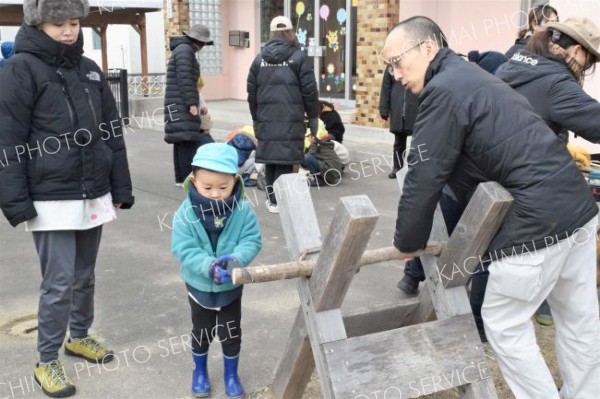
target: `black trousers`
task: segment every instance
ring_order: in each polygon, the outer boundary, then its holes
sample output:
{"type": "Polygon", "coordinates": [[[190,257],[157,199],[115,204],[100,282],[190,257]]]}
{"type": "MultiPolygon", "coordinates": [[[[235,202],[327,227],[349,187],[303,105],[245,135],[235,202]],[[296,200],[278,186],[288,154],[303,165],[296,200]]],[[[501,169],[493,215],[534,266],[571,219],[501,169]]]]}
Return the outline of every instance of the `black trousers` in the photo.
{"type": "Polygon", "coordinates": [[[393,169],[398,170],[402,168],[403,164],[403,157],[406,150],[407,133],[403,132],[393,132],[395,137],[393,148],[393,169]]]}
{"type": "Polygon", "coordinates": [[[277,203],[273,187],[274,182],[283,174],[293,173],[294,165],[272,164],[265,164],[265,173],[266,191],[268,200],[273,204],[277,204],[277,203]]]}
{"type": "Polygon", "coordinates": [[[201,306],[188,296],[189,301],[191,308],[191,313],[193,326],[192,333],[192,348],[194,353],[201,354],[207,353],[211,342],[215,339],[221,343],[223,354],[228,357],[235,357],[240,353],[241,345],[241,296],[229,305],[224,307],[219,311],[207,309],[201,306]]]}
{"type": "Polygon", "coordinates": [[[209,134],[205,134],[206,137],[201,141],[189,141],[174,143],[173,146],[173,157],[175,177],[175,183],[182,183],[192,171],[192,162],[197,150],[201,145],[213,142],[215,142],[209,134]]]}

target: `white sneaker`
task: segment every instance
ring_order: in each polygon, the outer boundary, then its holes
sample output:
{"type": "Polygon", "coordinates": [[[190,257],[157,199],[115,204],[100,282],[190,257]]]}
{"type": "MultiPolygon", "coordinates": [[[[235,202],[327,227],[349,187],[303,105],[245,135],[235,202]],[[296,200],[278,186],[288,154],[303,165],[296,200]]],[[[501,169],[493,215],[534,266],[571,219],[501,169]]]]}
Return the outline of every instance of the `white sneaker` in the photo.
{"type": "Polygon", "coordinates": [[[183,183],[175,183],[175,186],[178,187],[182,188],[183,187],[183,183]]]}
{"type": "Polygon", "coordinates": [[[266,207],[268,212],[276,214],[279,213],[278,205],[276,204],[271,203],[268,199],[266,202],[266,207]]]}

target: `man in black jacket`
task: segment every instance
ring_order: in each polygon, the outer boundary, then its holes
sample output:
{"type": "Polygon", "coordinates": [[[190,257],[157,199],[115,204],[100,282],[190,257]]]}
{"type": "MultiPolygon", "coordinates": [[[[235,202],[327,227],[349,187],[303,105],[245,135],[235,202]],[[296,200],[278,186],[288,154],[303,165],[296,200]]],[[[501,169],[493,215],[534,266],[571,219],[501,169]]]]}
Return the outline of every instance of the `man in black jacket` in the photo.
{"type": "Polygon", "coordinates": [[[395,26],[386,39],[383,54],[395,76],[406,88],[419,97],[420,107],[413,135],[413,145],[427,149],[428,160],[419,162],[414,152],[409,154],[409,167],[399,205],[394,244],[400,251],[411,252],[425,247],[431,230],[434,211],[444,186],[448,184],[461,203],[465,203],[478,184],[487,181],[497,181],[511,193],[515,201],[488,249],[492,261],[482,314],[488,339],[496,353],[499,366],[513,393],[519,398],[560,398],[553,380],[536,343],[531,317],[547,296],[554,313],[557,331],[556,344],[563,384],[561,397],[593,397],[597,394],[600,369],[600,338],[598,320],[598,299],[595,284],[595,228],[598,210],[585,181],[559,139],[534,112],[527,100],[500,80],[472,64],[467,63],[447,47],[439,26],[426,17],[413,17],[395,26]]]}
{"type": "Polygon", "coordinates": [[[388,176],[391,180],[396,178],[396,174],[402,167],[406,149],[407,138],[412,132],[418,111],[418,99],[409,91],[405,90],[401,83],[396,81],[391,73],[384,72],[380,94],[379,109],[380,115],[382,119],[390,121],[390,132],[395,136],[393,148],[393,169],[388,176]]]}
{"type": "Polygon", "coordinates": [[[167,69],[167,77],[165,99],[165,141],[173,146],[174,167],[176,185],[181,186],[186,177],[191,173],[192,169],[191,163],[198,147],[202,145],[214,141],[209,134],[202,131],[199,108],[199,94],[197,88],[198,80],[200,76],[200,68],[195,54],[207,45],[213,45],[208,28],[199,24],[191,27],[189,31],[183,32],[183,36],[178,36],[170,38],[170,45],[171,55],[167,69]]]}

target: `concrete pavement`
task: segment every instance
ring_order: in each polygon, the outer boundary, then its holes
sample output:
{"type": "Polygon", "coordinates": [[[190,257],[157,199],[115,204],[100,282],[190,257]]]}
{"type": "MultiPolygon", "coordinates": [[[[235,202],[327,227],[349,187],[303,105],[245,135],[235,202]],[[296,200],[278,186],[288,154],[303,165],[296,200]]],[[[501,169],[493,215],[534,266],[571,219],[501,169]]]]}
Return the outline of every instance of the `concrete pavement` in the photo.
{"type": "MultiPolygon", "coordinates": [[[[126,136],[136,204],[132,210],[119,211],[119,220],[106,225],[97,266],[96,315],[93,331],[108,341],[117,353],[116,360],[103,366],[93,366],[62,356],[67,372],[78,388],[77,398],[189,398],[192,363],[188,339],[191,323],[185,290],[179,276],[177,262],[170,252],[170,227],[173,214],[184,194],[173,183],[171,146],[164,143],[160,125],[142,129],[134,128],[126,136]]],[[[31,235],[20,226],[14,230],[3,218],[0,222],[0,378],[0,398],[45,398],[33,381],[32,373],[36,358],[36,333],[22,333],[25,328],[33,326],[35,322],[16,323],[16,333],[8,333],[11,321],[36,314],[40,271],[31,235]]],[[[364,194],[369,195],[381,216],[367,248],[376,248],[391,245],[399,191],[396,182],[387,178],[391,159],[392,135],[383,130],[348,126],[345,143],[351,152],[352,165],[338,187],[311,188],[311,193],[321,227],[321,234],[325,237],[339,197],[364,194]]],[[[295,284],[292,280],[246,286],[243,301],[243,338],[240,373],[248,393],[270,385],[299,305],[295,284]]],[[[401,275],[401,264],[391,262],[363,269],[355,278],[344,305],[347,309],[397,300],[402,297],[394,284],[401,275]]],[[[269,264],[288,260],[279,217],[265,212],[263,191],[248,189],[250,200],[255,204],[263,235],[263,249],[254,264],[269,264]]],[[[209,106],[215,120],[213,136],[222,141],[230,128],[248,123],[244,102],[210,102],[209,106]]],[[[218,344],[212,344],[208,369],[212,377],[214,398],[223,398],[221,350],[218,344]]]]}

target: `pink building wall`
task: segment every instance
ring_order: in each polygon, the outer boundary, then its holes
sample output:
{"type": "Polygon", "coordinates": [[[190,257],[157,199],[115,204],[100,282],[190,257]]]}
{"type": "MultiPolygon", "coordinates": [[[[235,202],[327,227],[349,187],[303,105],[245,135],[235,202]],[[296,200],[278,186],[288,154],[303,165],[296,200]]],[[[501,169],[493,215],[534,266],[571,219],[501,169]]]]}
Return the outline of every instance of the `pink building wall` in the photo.
{"type": "Polygon", "coordinates": [[[246,80],[250,66],[260,48],[260,41],[256,34],[258,8],[258,2],[253,0],[223,0],[222,5],[223,68],[223,73],[219,75],[208,75],[204,77],[205,81],[204,95],[206,100],[219,99],[246,99],[246,80]],[[230,47],[228,43],[230,30],[240,30],[250,32],[250,48],[244,48],[230,47]]]}
{"type": "MultiPolygon", "coordinates": [[[[520,26],[521,16],[525,17],[520,8],[521,0],[400,0],[400,20],[416,15],[426,15],[440,24],[454,50],[465,54],[469,51],[476,49],[482,51],[494,50],[504,52],[513,44],[520,26]]],[[[260,41],[258,35],[259,0],[223,0],[222,6],[223,74],[205,76],[206,85],[203,93],[206,99],[246,99],[246,80],[249,66],[260,50],[260,41]],[[242,30],[250,32],[250,48],[237,48],[228,46],[228,30],[242,30]]],[[[583,15],[592,19],[600,26],[600,0],[551,0],[551,4],[557,8],[562,20],[574,15],[583,15]]],[[[596,98],[600,98],[600,68],[594,78],[586,83],[585,89],[596,98]]]]}
{"type": "Polygon", "coordinates": [[[439,24],[447,38],[451,48],[464,54],[472,50],[486,51],[493,50],[504,52],[513,44],[520,26],[520,19],[521,15],[520,8],[521,0],[400,0],[400,20],[417,15],[424,15],[430,17],[439,24]]]}

